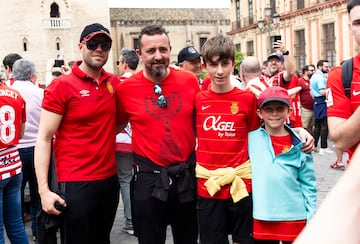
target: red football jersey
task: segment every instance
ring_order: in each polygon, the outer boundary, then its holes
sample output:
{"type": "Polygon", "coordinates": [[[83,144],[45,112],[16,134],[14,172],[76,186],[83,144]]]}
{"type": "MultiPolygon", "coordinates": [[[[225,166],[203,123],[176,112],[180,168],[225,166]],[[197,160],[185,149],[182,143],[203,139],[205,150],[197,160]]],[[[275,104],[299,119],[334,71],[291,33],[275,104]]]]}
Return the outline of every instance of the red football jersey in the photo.
{"type": "Polygon", "coordinates": [[[190,72],[170,68],[170,73],[166,79],[159,84],[161,88],[163,96],[165,96],[167,103],[167,107],[160,107],[158,103],[159,94],[155,94],[154,89],[155,83],[145,78],[143,72],[138,72],[120,84],[117,89],[118,122],[122,124],[129,119],[132,129],[132,141],[133,151],[137,154],[150,160],[156,164],[162,166],[167,166],[180,162],[184,162],[195,148],[194,120],[195,102],[195,96],[200,90],[196,77],[190,72]]]}
{"type": "MultiPolygon", "coordinates": [[[[328,75],[327,86],[327,92],[326,90],[327,98],[327,113],[328,117],[332,116],[347,119],[351,116],[360,104],[360,54],[353,59],[353,79],[351,83],[350,92],[350,99],[345,95],[344,88],[342,82],[342,75],[341,66],[336,67],[331,70],[328,75]]],[[[348,152],[350,159],[356,147],[355,144],[348,152]]]]}
{"type": "Polygon", "coordinates": [[[0,137],[0,150],[18,144],[20,133],[20,125],[26,121],[25,102],[19,93],[15,90],[1,83],[0,84],[0,137]]]}
{"type": "MultiPolygon", "coordinates": [[[[235,88],[227,93],[215,93],[211,90],[203,91],[196,96],[196,130],[198,141],[196,156],[197,162],[202,166],[210,170],[229,167],[235,168],[248,160],[248,133],[256,129],[260,126],[260,122],[256,112],[257,106],[257,98],[250,92],[235,88]]],[[[210,198],[226,199],[230,198],[230,185],[225,186],[212,198],[204,185],[206,179],[198,179],[198,193],[201,197],[210,198]]],[[[248,191],[251,192],[251,180],[244,179],[248,191]]]]}
{"type": "Polygon", "coordinates": [[[54,150],[56,165],[56,169],[59,182],[70,181],[83,181],[102,180],[117,174],[115,154],[116,117],[115,90],[120,81],[117,77],[103,70],[98,83],[93,79],[80,70],[78,66],[79,62],[76,62],[70,74],[60,76],[53,80],[49,86],[45,89],[44,97],[42,105],[43,109],[62,115],[62,119],[58,129],[55,134],[54,150]]]}

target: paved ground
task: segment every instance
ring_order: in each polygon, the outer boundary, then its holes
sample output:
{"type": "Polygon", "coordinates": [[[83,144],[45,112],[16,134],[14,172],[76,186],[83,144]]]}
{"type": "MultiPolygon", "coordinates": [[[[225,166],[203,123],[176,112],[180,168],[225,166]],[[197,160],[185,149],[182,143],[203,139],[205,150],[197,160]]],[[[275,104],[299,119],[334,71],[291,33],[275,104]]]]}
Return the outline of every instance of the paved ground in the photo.
{"type": "MultiPolygon", "coordinates": [[[[320,204],[330,190],[337,181],[339,177],[343,174],[343,171],[339,171],[330,169],[330,165],[336,160],[335,152],[332,154],[320,155],[316,153],[313,153],[317,178],[318,194],[318,204],[320,204]]],[[[119,204],[118,210],[116,218],[111,235],[111,243],[134,244],[138,243],[136,238],[125,233],[122,230],[124,223],[123,212],[123,208],[122,204],[119,204]]],[[[173,243],[170,230],[169,229],[166,244],[173,243]]],[[[29,222],[25,224],[28,235],[29,233],[29,238],[31,238],[30,224],[29,222]]],[[[334,150],[334,149],[330,140],[328,146],[334,150]]],[[[344,163],[347,159],[347,154],[344,154],[344,163]]],[[[11,244],[7,239],[5,244],[11,244]]]]}

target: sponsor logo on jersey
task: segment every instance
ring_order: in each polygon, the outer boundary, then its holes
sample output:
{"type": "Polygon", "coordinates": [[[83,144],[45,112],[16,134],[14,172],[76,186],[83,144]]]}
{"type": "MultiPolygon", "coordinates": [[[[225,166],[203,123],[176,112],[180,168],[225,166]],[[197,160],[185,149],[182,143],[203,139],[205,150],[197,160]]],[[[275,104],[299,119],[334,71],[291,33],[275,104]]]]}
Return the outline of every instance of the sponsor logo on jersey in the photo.
{"type": "Polygon", "coordinates": [[[90,92],[91,91],[87,90],[84,89],[80,91],[81,97],[90,96],[90,92]]]}

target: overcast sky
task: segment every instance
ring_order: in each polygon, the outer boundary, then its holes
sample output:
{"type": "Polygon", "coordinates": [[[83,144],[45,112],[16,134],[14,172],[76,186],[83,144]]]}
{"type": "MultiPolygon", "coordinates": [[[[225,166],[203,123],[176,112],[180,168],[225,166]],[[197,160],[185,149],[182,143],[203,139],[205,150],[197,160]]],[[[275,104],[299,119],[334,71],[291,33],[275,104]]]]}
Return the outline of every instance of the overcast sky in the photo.
{"type": "Polygon", "coordinates": [[[230,8],[230,0],[109,0],[109,8],[230,8]]]}

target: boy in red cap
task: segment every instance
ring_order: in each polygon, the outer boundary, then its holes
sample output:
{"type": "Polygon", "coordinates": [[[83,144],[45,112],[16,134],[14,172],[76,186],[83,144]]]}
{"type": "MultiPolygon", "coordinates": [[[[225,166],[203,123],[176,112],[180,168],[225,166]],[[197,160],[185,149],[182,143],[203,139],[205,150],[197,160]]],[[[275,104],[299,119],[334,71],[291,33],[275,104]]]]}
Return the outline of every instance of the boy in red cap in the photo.
{"type": "Polygon", "coordinates": [[[316,181],[312,155],[305,153],[301,150],[302,143],[300,137],[289,127],[285,123],[292,110],[290,106],[291,100],[286,89],[279,87],[269,87],[260,94],[258,101],[258,106],[257,113],[264,123],[262,127],[254,131],[249,133],[249,156],[252,168],[253,210],[254,225],[253,236],[256,243],[268,243],[273,240],[271,243],[292,243],[304,227],[315,211],[316,207],[316,181]]]}

